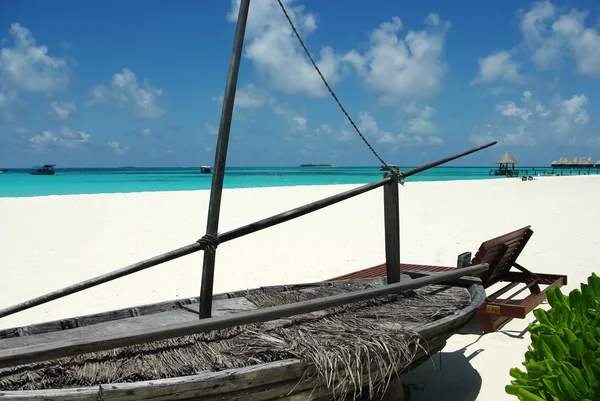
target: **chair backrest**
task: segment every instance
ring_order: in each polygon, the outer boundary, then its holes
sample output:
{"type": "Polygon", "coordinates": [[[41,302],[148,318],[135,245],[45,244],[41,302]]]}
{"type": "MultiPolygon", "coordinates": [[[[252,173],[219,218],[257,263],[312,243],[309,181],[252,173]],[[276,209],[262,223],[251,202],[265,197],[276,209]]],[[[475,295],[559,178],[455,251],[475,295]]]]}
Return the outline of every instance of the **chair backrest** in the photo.
{"type": "Polygon", "coordinates": [[[471,263],[474,264],[488,263],[490,267],[488,270],[478,275],[482,282],[484,289],[502,280],[503,276],[509,271],[526,245],[533,232],[530,228],[532,226],[527,226],[522,228],[482,243],[471,263]]]}

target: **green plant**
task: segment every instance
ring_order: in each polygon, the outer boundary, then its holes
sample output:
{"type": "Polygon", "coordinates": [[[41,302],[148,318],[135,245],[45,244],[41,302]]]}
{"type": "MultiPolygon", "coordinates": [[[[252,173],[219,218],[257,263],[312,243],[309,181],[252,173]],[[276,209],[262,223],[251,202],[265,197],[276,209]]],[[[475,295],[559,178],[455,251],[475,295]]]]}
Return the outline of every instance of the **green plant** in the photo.
{"type": "Polygon", "coordinates": [[[509,373],[514,380],[505,389],[508,394],[517,396],[520,401],[600,401],[600,316],[600,277],[593,273],[586,282],[581,284],[581,289],[573,289],[568,296],[563,294],[558,287],[547,290],[547,298],[551,308],[547,311],[538,308],[533,311],[538,323],[529,325],[528,330],[531,335],[531,344],[525,354],[524,371],[513,367],[509,373]]]}

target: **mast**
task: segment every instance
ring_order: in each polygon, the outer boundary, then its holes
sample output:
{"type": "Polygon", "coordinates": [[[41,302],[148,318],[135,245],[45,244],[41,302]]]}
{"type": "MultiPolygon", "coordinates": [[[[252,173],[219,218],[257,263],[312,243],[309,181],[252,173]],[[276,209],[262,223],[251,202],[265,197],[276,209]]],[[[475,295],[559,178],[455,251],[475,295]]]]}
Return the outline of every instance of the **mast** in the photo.
{"type": "MultiPolygon", "coordinates": [[[[237,83],[250,0],[241,0],[234,38],[229,70],[223,100],[222,111],[216,148],[207,222],[206,235],[216,237],[218,232],[218,227],[225,167],[237,83]]],[[[205,249],[204,253],[199,310],[200,319],[211,317],[216,248],[205,249]]]]}

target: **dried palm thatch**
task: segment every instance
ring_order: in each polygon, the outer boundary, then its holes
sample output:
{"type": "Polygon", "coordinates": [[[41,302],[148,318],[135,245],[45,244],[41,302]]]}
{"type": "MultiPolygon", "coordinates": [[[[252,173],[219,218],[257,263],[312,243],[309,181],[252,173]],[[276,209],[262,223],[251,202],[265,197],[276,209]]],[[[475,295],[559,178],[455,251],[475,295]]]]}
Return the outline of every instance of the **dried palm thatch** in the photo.
{"type": "MultiPolygon", "coordinates": [[[[192,375],[200,371],[218,371],[288,359],[299,359],[308,363],[321,386],[331,389],[332,399],[340,399],[350,392],[360,393],[366,388],[370,394],[381,393],[390,380],[411,364],[420,350],[426,346],[414,330],[417,326],[434,321],[455,313],[470,304],[470,295],[466,289],[436,285],[370,300],[285,319],[144,344],[0,370],[0,388],[4,390],[23,390],[90,386],[106,383],[131,382],[192,375]]],[[[374,284],[349,282],[342,285],[319,286],[298,291],[272,292],[253,291],[242,294],[259,307],[267,307],[363,289],[374,284]]]]}

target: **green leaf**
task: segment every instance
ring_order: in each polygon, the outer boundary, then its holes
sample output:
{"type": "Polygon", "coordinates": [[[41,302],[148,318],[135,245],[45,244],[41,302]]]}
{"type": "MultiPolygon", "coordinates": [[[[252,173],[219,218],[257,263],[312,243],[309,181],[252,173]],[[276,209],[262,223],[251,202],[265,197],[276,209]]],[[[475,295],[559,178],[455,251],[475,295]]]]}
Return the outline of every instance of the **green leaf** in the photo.
{"type": "Polygon", "coordinates": [[[520,388],[517,395],[520,401],[548,401],[543,398],[539,397],[539,396],[528,391],[522,388],[520,388]]]}
{"type": "Polygon", "coordinates": [[[541,358],[539,359],[546,360],[554,360],[554,356],[552,350],[546,342],[544,338],[540,336],[540,337],[537,342],[537,347],[539,351],[539,355],[541,358]]]}
{"type": "Polygon", "coordinates": [[[564,359],[569,351],[567,347],[558,335],[555,334],[551,335],[544,335],[544,340],[550,349],[552,353],[554,359],[558,361],[559,360],[564,359]]]}
{"type": "Polygon", "coordinates": [[[594,273],[589,277],[588,278],[588,284],[590,288],[593,295],[593,298],[597,298],[596,299],[600,297],[600,277],[599,277],[594,273]]]}
{"type": "Polygon", "coordinates": [[[582,293],[579,289],[574,289],[568,294],[569,299],[569,303],[572,311],[576,313],[578,317],[584,316],[587,310],[587,306],[584,301],[582,293]]]}
{"type": "Polygon", "coordinates": [[[563,333],[565,337],[565,340],[566,344],[570,344],[574,341],[577,340],[577,336],[569,329],[564,329],[563,333]]]}
{"type": "Polygon", "coordinates": [[[583,356],[586,350],[584,343],[584,342],[581,338],[577,338],[577,339],[571,342],[569,348],[569,352],[571,357],[577,359],[581,359],[583,356]]]}
{"type": "Polygon", "coordinates": [[[533,386],[529,385],[530,386],[524,385],[518,385],[513,384],[505,386],[505,390],[507,394],[514,395],[518,396],[519,390],[522,389],[530,391],[535,391],[537,387],[533,386]]]}
{"type": "Polygon", "coordinates": [[[562,366],[563,371],[569,382],[573,385],[575,389],[583,395],[591,394],[591,389],[581,373],[579,369],[575,368],[571,363],[563,361],[562,366]]]}
{"type": "Polygon", "coordinates": [[[598,343],[594,337],[596,337],[591,333],[586,331],[583,335],[583,341],[586,347],[587,348],[593,350],[598,350],[598,343]]]}
{"type": "Polygon", "coordinates": [[[589,386],[592,387],[596,384],[597,379],[591,367],[595,364],[595,357],[594,352],[588,350],[583,353],[582,359],[582,364],[587,381],[589,386]]]}
{"type": "Polygon", "coordinates": [[[575,386],[569,381],[567,377],[563,372],[558,375],[558,385],[560,392],[564,395],[566,400],[571,401],[579,401],[581,397],[580,398],[579,392],[575,386]]]}
{"type": "MultiPolygon", "coordinates": [[[[550,320],[546,311],[538,308],[539,309],[534,309],[533,313],[535,317],[540,323],[540,325],[536,325],[534,326],[537,330],[537,327],[547,326],[549,328],[553,328],[554,324],[550,320]]],[[[532,330],[530,329],[530,331],[534,331],[532,330]]]]}

